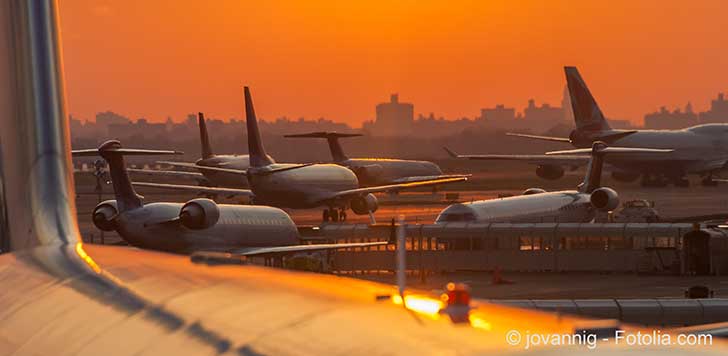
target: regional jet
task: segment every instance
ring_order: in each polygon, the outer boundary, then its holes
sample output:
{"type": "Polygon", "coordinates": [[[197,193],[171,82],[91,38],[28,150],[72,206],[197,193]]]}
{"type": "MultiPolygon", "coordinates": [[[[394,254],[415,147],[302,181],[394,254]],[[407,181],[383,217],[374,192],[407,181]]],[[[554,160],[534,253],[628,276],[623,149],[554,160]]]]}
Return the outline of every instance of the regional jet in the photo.
{"type": "Polygon", "coordinates": [[[357,215],[369,215],[372,222],[375,222],[373,214],[378,208],[378,200],[373,193],[382,192],[396,192],[404,189],[437,185],[464,181],[468,178],[461,176],[365,187],[360,187],[357,177],[350,169],[334,164],[290,164],[276,163],[267,155],[261,138],[249,88],[245,86],[244,91],[250,168],[243,170],[216,167],[196,166],[202,171],[212,171],[238,174],[241,178],[246,177],[251,190],[211,187],[205,187],[139,182],[133,183],[140,186],[189,191],[199,194],[235,194],[251,196],[255,204],[269,205],[281,208],[304,209],[326,206],[322,214],[322,221],[346,221],[346,210],[350,208],[357,215]]]}
{"type": "Polygon", "coordinates": [[[274,207],[218,204],[209,199],[201,198],[193,199],[183,204],[162,202],[144,204],[140,196],[135,192],[127,173],[123,155],[156,155],[175,154],[175,151],[128,149],[122,148],[120,142],[112,140],[104,143],[97,149],[73,150],[73,156],[89,156],[100,155],[108,163],[116,199],[99,203],[92,212],[92,221],[97,228],[103,231],[115,231],[131,245],[143,248],[175,253],[198,254],[222,252],[235,256],[263,256],[335,249],[384,245],[388,242],[302,245],[296,225],[284,211],[274,207]]]}
{"type": "Polygon", "coordinates": [[[601,180],[603,165],[606,158],[611,155],[621,155],[625,157],[629,155],[650,153],[655,154],[670,154],[672,149],[655,149],[608,147],[605,143],[597,141],[593,144],[591,149],[580,149],[549,152],[546,156],[555,157],[562,155],[570,155],[590,153],[586,174],[583,181],[576,190],[549,192],[539,188],[530,188],[524,191],[520,196],[453,204],[442,211],[436,219],[436,223],[461,222],[503,222],[516,223],[569,222],[576,223],[593,221],[598,211],[607,212],[614,210],[619,204],[619,197],[615,190],[601,185],[601,180]]]}
{"type": "MultiPolygon", "coordinates": [[[[703,124],[679,130],[622,130],[612,129],[576,67],[565,67],[565,71],[576,127],[568,137],[552,137],[514,133],[508,135],[534,139],[567,143],[582,148],[590,147],[593,142],[598,141],[621,147],[646,148],[673,148],[673,153],[656,155],[651,153],[623,156],[617,155],[605,158],[612,171],[611,177],[619,181],[631,182],[641,177],[642,186],[664,186],[669,183],[683,187],[690,185],[685,175],[696,174],[703,176],[702,184],[708,186],[715,185],[714,174],[724,169],[728,163],[728,124],[703,124]]],[[[582,157],[571,158],[567,157],[554,158],[541,155],[512,155],[511,160],[522,160],[538,165],[536,174],[545,179],[557,179],[564,175],[564,167],[573,167],[585,164],[586,159],[582,157]]],[[[471,159],[508,159],[508,155],[470,155],[461,157],[471,159]]]]}
{"type": "Polygon", "coordinates": [[[427,161],[422,161],[386,158],[349,158],[345,153],[339,141],[340,138],[345,138],[362,136],[362,134],[327,132],[314,132],[310,133],[285,135],[284,137],[293,138],[322,138],[327,140],[331,155],[334,163],[351,169],[357,176],[360,186],[373,186],[385,184],[393,184],[445,178],[462,177],[467,177],[467,175],[445,175],[437,164],[427,161]]]}

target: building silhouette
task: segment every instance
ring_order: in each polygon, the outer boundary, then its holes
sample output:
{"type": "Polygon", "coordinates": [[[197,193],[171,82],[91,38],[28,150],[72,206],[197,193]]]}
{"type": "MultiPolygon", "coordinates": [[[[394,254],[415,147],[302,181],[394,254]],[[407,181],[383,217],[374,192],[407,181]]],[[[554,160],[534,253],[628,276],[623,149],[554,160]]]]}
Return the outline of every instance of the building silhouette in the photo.
{"type": "Polygon", "coordinates": [[[410,103],[400,103],[398,94],[392,94],[390,97],[390,102],[385,103],[381,103],[376,106],[376,120],[365,128],[374,136],[395,136],[406,135],[412,132],[414,120],[414,105],[410,103]]]}
{"type": "Polygon", "coordinates": [[[700,123],[728,123],[728,100],[725,99],[724,93],[719,93],[716,99],[711,101],[711,107],[708,111],[700,113],[699,118],[700,123]]]}
{"type": "Polygon", "coordinates": [[[696,125],[698,122],[698,115],[693,112],[691,103],[688,103],[683,112],[678,108],[673,111],[669,111],[665,106],[662,106],[659,111],[646,114],[644,117],[644,124],[645,128],[654,129],[680,129],[696,125]]]}

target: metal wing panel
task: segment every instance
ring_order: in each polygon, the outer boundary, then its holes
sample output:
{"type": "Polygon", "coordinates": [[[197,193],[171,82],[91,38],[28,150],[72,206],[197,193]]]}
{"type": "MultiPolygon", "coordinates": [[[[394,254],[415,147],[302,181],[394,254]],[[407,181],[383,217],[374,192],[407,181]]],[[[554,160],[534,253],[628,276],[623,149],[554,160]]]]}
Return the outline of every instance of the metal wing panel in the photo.
{"type": "Polygon", "coordinates": [[[184,191],[192,193],[201,194],[217,195],[253,197],[254,195],[251,190],[230,188],[210,187],[187,185],[141,182],[131,182],[134,186],[154,188],[180,191],[184,191]]]}
{"type": "Polygon", "coordinates": [[[466,181],[467,177],[458,177],[454,178],[449,178],[414,182],[394,184],[379,186],[360,188],[341,191],[337,192],[333,192],[323,197],[320,201],[339,199],[344,199],[356,196],[379,192],[388,192],[414,188],[459,182],[466,181]]]}

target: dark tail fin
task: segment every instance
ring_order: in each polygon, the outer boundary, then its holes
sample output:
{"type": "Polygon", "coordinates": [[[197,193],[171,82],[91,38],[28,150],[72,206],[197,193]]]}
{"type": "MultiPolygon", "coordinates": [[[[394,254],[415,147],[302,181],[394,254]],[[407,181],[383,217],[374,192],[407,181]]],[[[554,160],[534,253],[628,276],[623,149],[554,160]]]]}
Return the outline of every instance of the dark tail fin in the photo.
{"type": "Polygon", "coordinates": [[[244,89],[245,103],[246,121],[248,140],[248,147],[251,167],[259,167],[269,165],[273,163],[267,155],[263,146],[253,105],[253,103],[249,88],[246,86],[244,89]]]}
{"type": "Polygon", "coordinates": [[[576,67],[564,67],[565,71],[576,127],[580,131],[605,131],[611,129],[598,105],[589,90],[587,86],[581,77],[576,67]]]}
{"type": "Polygon", "coordinates": [[[200,135],[201,149],[201,158],[206,159],[210,158],[214,156],[210,143],[204,115],[202,112],[198,112],[198,123],[200,135]]]}
{"type": "Polygon", "coordinates": [[[338,139],[343,138],[363,136],[362,134],[351,134],[332,132],[312,132],[314,133],[298,134],[286,135],[283,137],[296,138],[323,138],[327,139],[332,158],[335,163],[340,163],[349,159],[344,152],[342,147],[338,139]]]}
{"type": "Polygon", "coordinates": [[[132,185],[127,172],[124,159],[124,155],[159,155],[180,154],[182,152],[161,150],[131,149],[123,149],[119,141],[111,140],[102,144],[98,149],[84,150],[75,150],[71,153],[75,156],[88,156],[99,155],[108,163],[116,200],[119,212],[123,212],[141,207],[143,204],[140,196],[135,191],[132,185]]]}
{"type": "Polygon", "coordinates": [[[598,141],[593,143],[591,151],[591,155],[584,180],[579,189],[583,193],[590,193],[601,187],[601,180],[604,161],[604,150],[608,147],[605,143],[598,141]]]}

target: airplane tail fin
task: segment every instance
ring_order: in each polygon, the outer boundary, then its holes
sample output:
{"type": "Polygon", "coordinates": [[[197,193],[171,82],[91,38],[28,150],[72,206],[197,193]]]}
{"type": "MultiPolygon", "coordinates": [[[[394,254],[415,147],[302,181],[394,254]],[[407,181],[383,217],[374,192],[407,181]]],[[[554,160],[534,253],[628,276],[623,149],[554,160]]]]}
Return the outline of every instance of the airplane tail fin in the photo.
{"type": "Polygon", "coordinates": [[[579,191],[583,193],[589,193],[601,187],[601,179],[604,162],[604,156],[608,154],[634,154],[669,153],[674,151],[674,149],[661,149],[639,148],[615,147],[609,147],[605,142],[597,141],[593,143],[591,148],[576,149],[547,152],[546,155],[569,155],[589,153],[591,157],[589,161],[583,183],[579,185],[579,191]]]}
{"type": "Polygon", "coordinates": [[[127,211],[141,207],[143,204],[140,196],[135,191],[132,185],[127,172],[124,160],[124,155],[163,155],[182,154],[177,151],[157,150],[135,149],[124,149],[119,141],[111,140],[104,143],[96,149],[73,150],[72,155],[77,157],[80,156],[96,156],[100,155],[108,163],[115,195],[119,212],[127,211]]]}
{"type": "Polygon", "coordinates": [[[577,67],[564,67],[574,117],[577,131],[606,131],[611,129],[603,114],[584,81],[580,75],[577,67]]]}
{"type": "Polygon", "coordinates": [[[210,158],[214,156],[211,146],[204,116],[203,112],[198,112],[198,123],[200,136],[201,148],[201,158],[206,159],[210,158]]]}
{"type": "Polygon", "coordinates": [[[336,163],[340,163],[349,159],[344,152],[339,141],[339,138],[343,138],[363,136],[362,134],[354,134],[331,132],[311,132],[313,133],[297,134],[286,135],[283,137],[292,138],[323,138],[327,140],[332,157],[333,161],[336,163]]]}
{"type": "Polygon", "coordinates": [[[272,164],[273,163],[266,153],[262,142],[257,120],[255,113],[251,94],[249,89],[246,85],[244,88],[246,123],[248,139],[248,146],[250,162],[250,167],[260,167],[272,164]]]}

